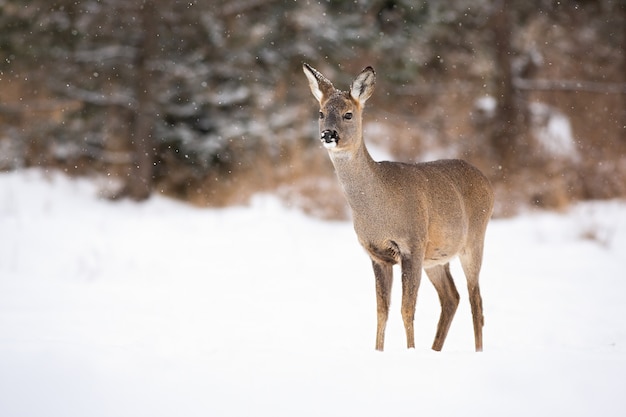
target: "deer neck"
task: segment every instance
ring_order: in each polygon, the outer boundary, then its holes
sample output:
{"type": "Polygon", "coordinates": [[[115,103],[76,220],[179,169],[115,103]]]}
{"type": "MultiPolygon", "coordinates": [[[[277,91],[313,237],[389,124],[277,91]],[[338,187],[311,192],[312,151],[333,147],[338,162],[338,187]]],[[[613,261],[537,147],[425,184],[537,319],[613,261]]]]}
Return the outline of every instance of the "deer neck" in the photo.
{"type": "Polygon", "coordinates": [[[329,152],[331,160],[334,166],[338,179],[341,184],[347,199],[352,209],[358,211],[368,205],[368,201],[381,189],[376,185],[380,184],[380,179],[378,169],[378,164],[373,160],[366,147],[361,139],[361,143],[355,151],[348,151],[342,152],[333,151],[329,152]]]}

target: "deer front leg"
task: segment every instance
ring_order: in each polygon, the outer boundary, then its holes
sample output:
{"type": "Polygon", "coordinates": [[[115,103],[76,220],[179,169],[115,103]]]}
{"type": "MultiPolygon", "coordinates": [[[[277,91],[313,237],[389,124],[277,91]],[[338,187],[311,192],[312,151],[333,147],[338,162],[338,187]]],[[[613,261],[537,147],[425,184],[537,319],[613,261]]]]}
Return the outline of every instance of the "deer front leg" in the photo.
{"type": "Polygon", "coordinates": [[[415,348],[414,337],[414,319],[417,295],[421,277],[421,260],[417,260],[412,256],[403,254],[401,258],[402,280],[402,302],[401,311],[406,333],[407,348],[415,348]]]}
{"type": "Polygon", "coordinates": [[[391,296],[392,278],[393,271],[392,269],[392,265],[387,263],[380,263],[372,259],[372,263],[375,276],[377,304],[377,323],[376,346],[376,350],[383,351],[384,345],[385,330],[388,317],[391,296]]]}

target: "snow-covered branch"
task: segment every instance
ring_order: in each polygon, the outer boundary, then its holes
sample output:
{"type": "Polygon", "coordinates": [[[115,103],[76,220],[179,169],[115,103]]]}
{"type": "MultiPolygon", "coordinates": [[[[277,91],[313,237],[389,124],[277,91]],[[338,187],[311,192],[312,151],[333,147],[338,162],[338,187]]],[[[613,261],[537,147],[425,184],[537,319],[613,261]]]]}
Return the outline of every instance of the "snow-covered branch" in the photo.
{"type": "Polygon", "coordinates": [[[108,45],[103,47],[91,50],[82,50],[75,52],[74,56],[77,62],[98,62],[118,58],[125,58],[130,59],[134,57],[136,53],[136,48],[124,45],[108,45]]]}
{"type": "Polygon", "coordinates": [[[112,105],[116,105],[124,107],[135,107],[137,104],[136,99],[131,95],[119,92],[115,92],[110,94],[105,94],[101,92],[87,90],[70,85],[67,85],[62,88],[56,88],[54,89],[68,97],[87,103],[101,106],[112,105]]]}

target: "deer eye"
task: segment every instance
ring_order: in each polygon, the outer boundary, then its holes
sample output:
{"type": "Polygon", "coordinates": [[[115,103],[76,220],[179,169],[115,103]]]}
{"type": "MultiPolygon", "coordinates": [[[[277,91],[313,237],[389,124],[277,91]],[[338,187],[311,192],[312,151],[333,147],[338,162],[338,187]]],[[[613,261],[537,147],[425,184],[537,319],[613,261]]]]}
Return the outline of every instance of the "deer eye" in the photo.
{"type": "Polygon", "coordinates": [[[320,111],[319,114],[319,119],[324,119],[324,115],[323,112],[320,111]]]}
{"type": "Polygon", "coordinates": [[[351,120],[353,118],[353,114],[352,112],[348,112],[344,114],[344,119],[349,120],[351,120]]]}

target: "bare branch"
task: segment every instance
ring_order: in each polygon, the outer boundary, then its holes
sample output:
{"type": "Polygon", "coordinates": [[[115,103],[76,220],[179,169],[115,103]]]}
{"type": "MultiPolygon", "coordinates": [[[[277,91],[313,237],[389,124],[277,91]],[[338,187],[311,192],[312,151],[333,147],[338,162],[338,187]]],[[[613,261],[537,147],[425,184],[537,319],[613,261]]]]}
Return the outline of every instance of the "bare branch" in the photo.
{"type": "Polygon", "coordinates": [[[220,14],[225,17],[240,14],[248,11],[255,8],[267,5],[267,4],[276,1],[274,0],[233,0],[235,1],[226,2],[222,8],[220,14]]]}
{"type": "Polygon", "coordinates": [[[549,91],[554,91],[587,92],[605,94],[626,94],[626,83],[611,83],[587,81],[567,80],[553,80],[541,79],[533,80],[517,78],[514,81],[515,87],[520,90],[549,91]]]}
{"type": "MultiPolygon", "coordinates": [[[[581,92],[588,92],[602,94],[626,94],[626,83],[595,82],[591,81],[565,80],[555,80],[539,79],[535,80],[519,78],[514,78],[513,83],[515,89],[529,91],[558,91],[581,92]]],[[[394,90],[395,94],[408,96],[419,95],[436,95],[449,93],[450,91],[468,93],[485,91],[484,87],[479,87],[476,83],[468,82],[456,82],[453,87],[448,83],[433,83],[421,85],[399,87],[394,90]]]]}
{"type": "Polygon", "coordinates": [[[439,95],[452,92],[456,93],[460,92],[469,93],[484,91],[484,88],[479,86],[475,83],[463,81],[458,81],[453,83],[432,83],[398,87],[394,88],[394,94],[406,96],[423,95],[439,95]]]}

